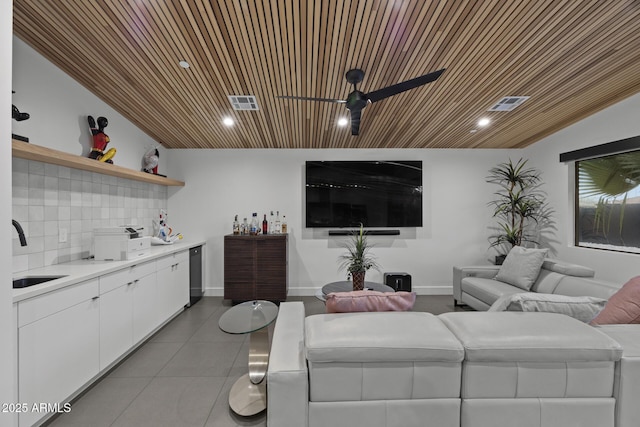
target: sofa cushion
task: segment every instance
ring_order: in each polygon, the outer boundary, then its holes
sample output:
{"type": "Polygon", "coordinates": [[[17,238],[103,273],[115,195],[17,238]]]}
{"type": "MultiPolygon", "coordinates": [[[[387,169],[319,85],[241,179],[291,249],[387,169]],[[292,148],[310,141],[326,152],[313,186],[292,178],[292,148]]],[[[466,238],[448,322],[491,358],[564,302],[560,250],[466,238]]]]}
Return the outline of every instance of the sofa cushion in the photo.
{"type": "Polygon", "coordinates": [[[531,289],[539,274],[548,250],[546,249],[534,249],[524,248],[520,246],[514,246],[509,252],[498,272],[495,279],[518,287],[527,291],[531,289]]]}
{"type": "Polygon", "coordinates": [[[509,295],[501,297],[490,307],[488,311],[510,311],[533,312],[544,312],[564,314],[586,323],[590,322],[604,307],[607,301],[604,299],[585,296],[579,297],[573,297],[561,295],[528,292],[509,295]]]}
{"type": "Polygon", "coordinates": [[[542,268],[547,270],[566,275],[570,276],[581,277],[594,277],[595,271],[591,268],[575,264],[566,263],[558,260],[546,258],[543,263],[542,268]]]}
{"type": "Polygon", "coordinates": [[[395,292],[384,292],[368,290],[361,291],[339,292],[327,294],[326,301],[326,313],[364,312],[389,311],[408,311],[412,309],[417,295],[413,292],[407,292],[403,291],[395,292]]]}
{"type": "Polygon", "coordinates": [[[554,313],[483,312],[456,312],[442,314],[438,316],[462,343],[465,349],[465,360],[470,361],[507,362],[557,362],[586,361],[618,361],[623,349],[612,339],[588,325],[570,317],[554,313]]]}
{"type": "Polygon", "coordinates": [[[384,313],[349,313],[327,314],[308,316],[305,320],[305,349],[307,359],[311,362],[358,362],[447,361],[460,362],[464,354],[461,344],[440,320],[430,313],[418,312],[388,312],[384,313]]]}
{"type": "Polygon", "coordinates": [[[589,278],[585,278],[570,276],[564,276],[560,281],[552,293],[561,295],[572,296],[588,296],[605,299],[609,299],[613,295],[620,289],[620,285],[615,283],[602,281],[589,278]]]}
{"type": "Polygon", "coordinates": [[[640,276],[636,276],[628,281],[619,291],[612,295],[608,302],[596,318],[593,319],[592,324],[627,324],[640,323],[640,276]]]}
{"type": "Polygon", "coordinates": [[[493,304],[498,298],[505,295],[509,295],[522,292],[523,290],[506,283],[501,282],[496,280],[476,277],[465,277],[462,281],[463,292],[470,295],[479,300],[489,305],[493,304]]]}

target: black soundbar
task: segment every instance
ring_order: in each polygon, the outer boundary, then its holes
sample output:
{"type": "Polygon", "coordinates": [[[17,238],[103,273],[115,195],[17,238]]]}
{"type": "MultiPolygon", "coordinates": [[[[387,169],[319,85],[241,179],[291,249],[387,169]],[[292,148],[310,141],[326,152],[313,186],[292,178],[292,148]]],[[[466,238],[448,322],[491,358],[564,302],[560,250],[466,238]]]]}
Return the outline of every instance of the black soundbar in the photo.
{"type": "MultiPolygon", "coordinates": [[[[368,235],[387,236],[396,235],[400,235],[400,230],[364,230],[364,234],[368,235]]],[[[359,229],[349,230],[345,230],[339,229],[341,230],[329,230],[328,232],[329,236],[343,236],[357,234],[359,233],[359,229]]]]}

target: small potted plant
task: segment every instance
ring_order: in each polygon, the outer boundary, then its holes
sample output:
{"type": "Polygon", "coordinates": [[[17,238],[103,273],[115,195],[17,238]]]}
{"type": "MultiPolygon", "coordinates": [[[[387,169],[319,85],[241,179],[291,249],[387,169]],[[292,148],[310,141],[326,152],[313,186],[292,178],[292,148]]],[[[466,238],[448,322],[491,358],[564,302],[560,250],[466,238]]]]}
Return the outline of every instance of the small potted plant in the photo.
{"type": "Polygon", "coordinates": [[[508,251],[514,246],[520,246],[526,243],[538,244],[537,239],[538,232],[543,228],[552,227],[551,212],[545,201],[545,195],[539,188],[541,183],[540,172],[534,168],[527,167],[527,160],[520,159],[514,164],[509,158],[509,161],[498,165],[490,170],[487,182],[499,185],[500,189],[495,193],[496,199],[488,203],[494,208],[493,217],[497,218],[497,232],[490,237],[490,247],[496,247],[502,253],[496,256],[496,264],[501,264],[508,251]]]}
{"type": "Polygon", "coordinates": [[[342,245],[348,251],[339,257],[340,263],[340,269],[346,269],[351,277],[354,291],[364,289],[364,284],[366,271],[372,268],[379,270],[379,266],[375,260],[375,257],[371,255],[369,251],[372,246],[368,243],[366,235],[362,224],[361,223],[359,231],[354,231],[350,240],[342,245]]]}

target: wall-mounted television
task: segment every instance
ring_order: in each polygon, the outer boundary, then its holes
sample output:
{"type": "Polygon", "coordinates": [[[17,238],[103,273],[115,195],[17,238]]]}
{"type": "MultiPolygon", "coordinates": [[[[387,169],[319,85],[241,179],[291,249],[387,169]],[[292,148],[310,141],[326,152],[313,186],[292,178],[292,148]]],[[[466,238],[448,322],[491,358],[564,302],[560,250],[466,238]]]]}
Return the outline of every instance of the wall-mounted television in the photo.
{"type": "Polygon", "coordinates": [[[358,227],[361,223],[366,227],[419,227],[423,226],[422,204],[422,161],[306,161],[306,197],[305,201],[306,213],[306,228],[335,228],[358,227]]]}

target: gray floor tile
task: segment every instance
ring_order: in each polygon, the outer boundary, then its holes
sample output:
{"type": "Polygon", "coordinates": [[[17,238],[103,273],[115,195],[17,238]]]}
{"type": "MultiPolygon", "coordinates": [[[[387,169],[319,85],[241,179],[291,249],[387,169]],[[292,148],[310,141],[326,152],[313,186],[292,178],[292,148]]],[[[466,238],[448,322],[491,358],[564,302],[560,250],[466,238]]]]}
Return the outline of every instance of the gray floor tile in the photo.
{"type": "Polygon", "coordinates": [[[205,342],[188,342],[182,346],[178,352],[167,364],[160,372],[157,376],[227,376],[242,346],[242,342],[215,342],[211,343],[205,342]]]}
{"type": "Polygon", "coordinates": [[[55,427],[109,427],[124,411],[152,380],[152,377],[146,378],[105,378],[77,401],[72,404],[71,411],[54,419],[50,426],[55,427]]]}
{"type": "Polygon", "coordinates": [[[174,343],[148,342],[140,348],[111,372],[110,377],[152,377],[158,374],[171,359],[180,349],[184,343],[174,343]]]}
{"type": "Polygon", "coordinates": [[[250,417],[243,417],[236,414],[229,408],[228,398],[230,389],[241,375],[227,377],[223,388],[204,427],[230,427],[247,426],[266,427],[266,410],[260,413],[250,417]]]}
{"type": "Polygon", "coordinates": [[[230,334],[223,331],[219,328],[218,323],[221,315],[228,309],[224,308],[224,309],[216,312],[193,334],[189,340],[189,342],[243,342],[246,338],[246,334],[230,334]]]}
{"type": "Polygon", "coordinates": [[[116,420],[112,427],[202,427],[205,423],[224,386],[225,378],[207,377],[169,377],[165,378],[154,378],[148,386],[135,398],[131,404],[116,420]]]}
{"type": "Polygon", "coordinates": [[[164,342],[185,343],[199,330],[206,321],[206,319],[196,318],[181,315],[177,317],[172,321],[166,325],[151,338],[149,342],[164,342]]]}

